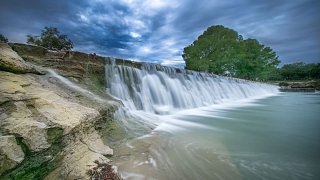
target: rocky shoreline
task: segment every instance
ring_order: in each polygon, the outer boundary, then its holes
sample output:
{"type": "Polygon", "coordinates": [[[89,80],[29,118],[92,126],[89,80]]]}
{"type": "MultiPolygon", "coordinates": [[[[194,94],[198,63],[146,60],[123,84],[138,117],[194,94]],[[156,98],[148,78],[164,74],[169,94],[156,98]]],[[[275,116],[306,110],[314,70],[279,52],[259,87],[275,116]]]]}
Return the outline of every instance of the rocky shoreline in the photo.
{"type": "Polygon", "coordinates": [[[104,78],[104,58],[98,56],[94,57],[88,54],[72,52],[66,56],[65,52],[54,52],[41,47],[19,44],[12,44],[0,43],[0,50],[0,168],[0,179],[89,179],[101,172],[102,177],[112,174],[117,177],[116,172],[110,170],[111,165],[109,157],[113,155],[113,150],[107,145],[113,142],[112,134],[116,132],[120,137],[122,130],[113,119],[113,113],[122,104],[105,93],[104,78]],[[75,87],[70,87],[59,79],[48,72],[49,69],[53,69],[59,74],[71,80],[75,87]],[[93,93],[99,98],[93,98],[84,92],[77,89],[84,89],[93,93]],[[103,167],[99,172],[95,171],[99,165],[103,167]]]}
{"type": "Polygon", "coordinates": [[[276,84],[280,86],[280,89],[278,89],[282,92],[313,92],[318,91],[320,90],[320,86],[319,82],[315,81],[298,81],[296,82],[281,82],[276,84]]]}

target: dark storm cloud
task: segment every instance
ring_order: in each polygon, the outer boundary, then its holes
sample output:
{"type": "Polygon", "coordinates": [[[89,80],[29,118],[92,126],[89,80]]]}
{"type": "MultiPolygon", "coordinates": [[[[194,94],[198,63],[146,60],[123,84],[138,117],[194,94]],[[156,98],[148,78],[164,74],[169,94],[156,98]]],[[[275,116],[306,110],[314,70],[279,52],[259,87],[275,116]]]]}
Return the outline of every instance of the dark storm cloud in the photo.
{"type": "Polygon", "coordinates": [[[208,26],[220,24],[234,29],[244,36],[258,39],[262,43],[271,47],[276,51],[283,63],[300,61],[311,62],[320,62],[320,14],[320,1],[314,0],[271,0],[267,1],[247,0],[238,1],[234,0],[225,1],[211,0],[187,0],[183,1],[173,0],[105,0],[69,1],[59,0],[55,1],[43,0],[31,0],[27,1],[15,0],[6,0],[0,3],[0,33],[4,34],[12,41],[25,42],[27,34],[40,34],[41,29],[45,26],[54,26],[59,28],[63,34],[67,34],[73,41],[77,50],[89,52],[95,52],[100,54],[146,61],[157,62],[168,65],[174,65],[182,62],[181,56],[183,48],[193,42],[208,26]]]}

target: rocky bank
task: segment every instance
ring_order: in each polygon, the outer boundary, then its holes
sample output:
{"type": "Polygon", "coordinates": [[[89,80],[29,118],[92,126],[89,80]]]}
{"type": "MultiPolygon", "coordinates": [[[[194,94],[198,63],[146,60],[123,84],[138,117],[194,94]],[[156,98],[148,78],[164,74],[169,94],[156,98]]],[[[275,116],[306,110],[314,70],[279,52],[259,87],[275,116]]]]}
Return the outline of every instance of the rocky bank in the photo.
{"type": "Polygon", "coordinates": [[[113,131],[121,132],[121,128],[112,119],[113,112],[122,104],[105,94],[104,77],[104,65],[105,61],[103,57],[77,52],[56,52],[40,47],[22,44],[10,44],[0,43],[0,179],[89,179],[92,174],[88,173],[99,164],[109,165],[110,161],[108,157],[113,155],[113,151],[107,144],[112,142],[112,135],[113,131]],[[54,70],[63,77],[55,76],[50,69],[54,70]],[[63,82],[61,78],[67,78],[69,82],[63,82]]]}
{"type": "Polygon", "coordinates": [[[320,89],[320,85],[319,81],[311,80],[309,81],[301,81],[285,82],[281,82],[276,84],[280,86],[280,89],[278,89],[282,92],[315,92],[316,90],[319,91],[320,89]]]}

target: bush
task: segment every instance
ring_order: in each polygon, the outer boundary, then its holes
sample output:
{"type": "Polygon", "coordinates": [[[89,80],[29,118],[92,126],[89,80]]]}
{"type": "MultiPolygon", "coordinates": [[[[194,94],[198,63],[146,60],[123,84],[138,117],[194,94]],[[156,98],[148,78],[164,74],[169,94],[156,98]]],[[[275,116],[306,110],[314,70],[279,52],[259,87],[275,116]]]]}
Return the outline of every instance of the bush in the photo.
{"type": "Polygon", "coordinates": [[[3,43],[7,43],[8,41],[8,40],[4,35],[0,34],[0,42],[3,43]]]}

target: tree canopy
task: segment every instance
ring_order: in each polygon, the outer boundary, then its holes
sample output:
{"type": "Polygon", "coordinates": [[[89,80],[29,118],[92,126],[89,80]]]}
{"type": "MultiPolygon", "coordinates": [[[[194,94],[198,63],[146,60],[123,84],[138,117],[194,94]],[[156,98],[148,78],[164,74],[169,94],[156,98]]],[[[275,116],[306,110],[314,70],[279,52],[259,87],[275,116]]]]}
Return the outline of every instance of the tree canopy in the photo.
{"type": "Polygon", "coordinates": [[[45,47],[52,50],[69,50],[73,48],[73,44],[71,40],[69,39],[68,39],[67,35],[62,35],[57,28],[53,27],[45,27],[42,31],[41,36],[39,36],[27,35],[27,43],[45,47]]]}
{"type": "Polygon", "coordinates": [[[227,75],[240,78],[254,80],[265,80],[276,68],[276,67],[280,62],[277,55],[270,47],[266,47],[258,42],[256,39],[245,39],[234,30],[225,27],[221,25],[211,26],[190,45],[184,48],[183,58],[186,63],[186,69],[189,69],[199,71],[204,71],[221,75],[227,75]]]}
{"type": "Polygon", "coordinates": [[[4,35],[0,34],[0,42],[3,43],[7,43],[8,41],[8,40],[4,35]]]}

